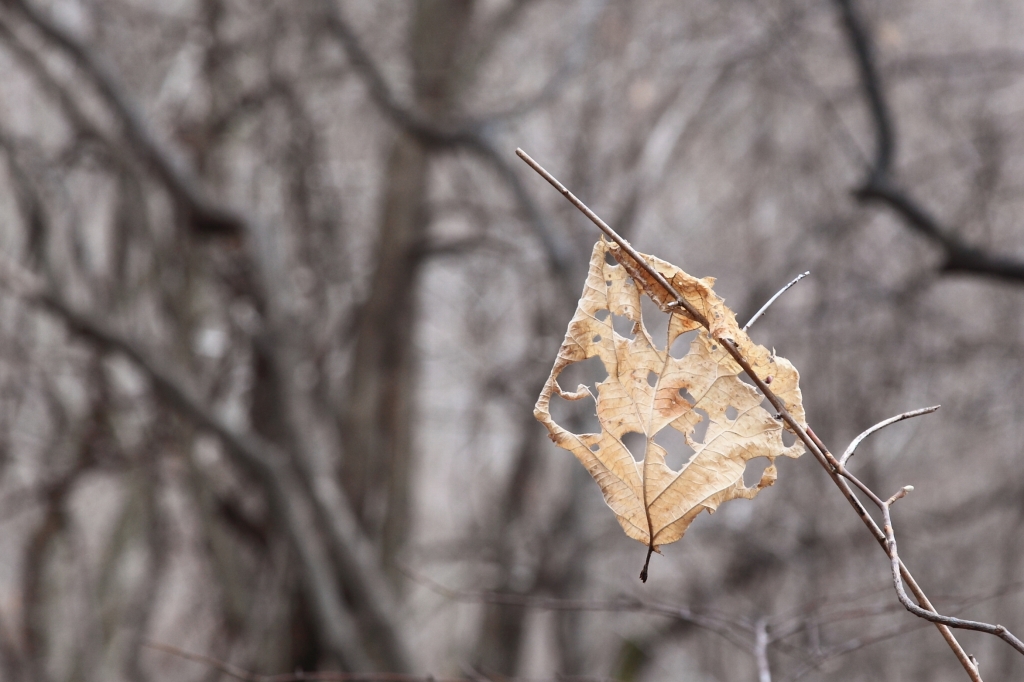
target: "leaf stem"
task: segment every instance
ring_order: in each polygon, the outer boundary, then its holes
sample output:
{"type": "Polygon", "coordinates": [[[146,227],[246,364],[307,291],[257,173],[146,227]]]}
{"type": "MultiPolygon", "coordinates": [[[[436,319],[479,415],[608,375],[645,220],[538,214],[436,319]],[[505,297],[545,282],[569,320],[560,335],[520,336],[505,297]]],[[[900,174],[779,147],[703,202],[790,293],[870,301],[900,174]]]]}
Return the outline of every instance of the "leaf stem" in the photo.
{"type": "Polygon", "coordinates": [[[644,565],[640,574],[640,578],[642,582],[646,583],[648,575],[648,570],[649,564],[652,554],[654,550],[653,539],[649,544],[647,553],[644,565]]]}

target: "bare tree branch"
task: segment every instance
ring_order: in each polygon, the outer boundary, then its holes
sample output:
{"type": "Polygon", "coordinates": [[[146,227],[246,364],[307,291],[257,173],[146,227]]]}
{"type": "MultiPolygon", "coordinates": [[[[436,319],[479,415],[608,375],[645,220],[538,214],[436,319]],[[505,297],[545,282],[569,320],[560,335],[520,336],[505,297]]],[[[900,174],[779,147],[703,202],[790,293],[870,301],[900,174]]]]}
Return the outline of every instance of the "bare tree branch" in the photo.
{"type": "Polygon", "coordinates": [[[569,270],[571,249],[562,236],[551,228],[540,209],[517,178],[510,164],[494,142],[489,123],[485,121],[461,121],[454,124],[433,121],[395,97],[379,69],[333,0],[323,0],[326,27],[340,42],[353,65],[361,75],[373,100],[395,125],[428,146],[456,148],[461,147],[476,153],[496,170],[501,178],[508,184],[545,251],[550,268],[557,274],[569,270]]]}
{"type": "Polygon", "coordinates": [[[469,603],[485,603],[552,611],[640,612],[659,615],[690,624],[721,636],[742,650],[753,655],[753,643],[742,636],[753,636],[753,628],[745,619],[706,612],[699,612],[684,606],[671,605],[639,599],[634,597],[624,597],[607,600],[588,600],[570,599],[502,592],[461,590],[449,588],[427,577],[406,568],[405,573],[415,581],[447,599],[469,603]]]}
{"type": "Polygon", "coordinates": [[[436,677],[431,675],[423,676],[400,673],[379,673],[359,672],[351,673],[324,671],[301,672],[286,674],[265,675],[252,672],[210,656],[191,652],[160,642],[149,640],[144,644],[149,648],[208,666],[232,678],[248,682],[465,682],[465,678],[454,678],[436,677]]]}
{"type": "Polygon", "coordinates": [[[188,211],[193,228],[200,234],[240,236],[246,230],[244,217],[212,200],[179,158],[163,145],[102,59],[79,39],[28,0],[9,0],[8,5],[14,8],[49,40],[67,54],[87,75],[120,121],[126,135],[152,169],[161,179],[177,201],[188,211]]]}
{"type": "Polygon", "coordinates": [[[810,271],[805,271],[793,279],[769,299],[751,318],[742,328],[743,331],[748,330],[759,318],[765,314],[767,310],[774,302],[799,281],[810,274],[810,271]]]}
{"type": "Polygon", "coordinates": [[[369,668],[372,664],[365,651],[360,635],[360,627],[345,607],[336,586],[330,561],[315,534],[316,523],[302,486],[288,463],[287,457],[273,445],[255,434],[239,432],[230,427],[196,397],[170,372],[161,368],[140,349],[99,322],[73,309],[51,294],[40,293],[31,300],[65,321],[72,331],[102,348],[122,353],[145,373],[160,397],[198,427],[216,434],[243,465],[263,482],[271,495],[287,533],[304,567],[303,573],[326,637],[348,667],[369,668]]]}
{"type": "Polygon", "coordinates": [[[908,227],[940,247],[945,257],[941,269],[946,272],[956,272],[983,275],[1016,282],[1024,281],[1024,260],[1006,257],[967,243],[941,222],[899,185],[893,170],[897,142],[892,115],[877,66],[871,35],[859,13],[854,0],[835,0],[841,16],[843,28],[856,61],[862,90],[870,112],[875,132],[875,154],[862,185],[854,191],[854,197],[863,202],[877,202],[887,206],[897,214],[908,227]]]}
{"type": "MultiPolygon", "coordinates": [[[[60,316],[77,332],[102,346],[123,352],[149,375],[158,394],[200,427],[216,433],[241,462],[259,474],[286,517],[285,527],[304,566],[314,604],[323,607],[320,615],[331,646],[350,666],[365,668],[369,664],[359,636],[364,627],[356,627],[341,598],[333,579],[340,576],[355,607],[369,625],[369,635],[380,643],[393,670],[409,670],[412,660],[394,618],[395,611],[386,585],[378,575],[377,561],[336,481],[290,469],[288,457],[271,443],[252,433],[236,433],[191,395],[175,375],[164,372],[140,351],[99,322],[72,310],[52,293],[38,290],[32,300],[60,316]],[[317,518],[327,530],[333,563],[314,531],[317,518]],[[299,499],[307,487],[313,494],[311,506],[299,499]],[[313,482],[305,484],[303,474],[313,482]]],[[[206,234],[229,234],[247,237],[254,266],[260,275],[256,283],[257,297],[268,311],[270,334],[278,333],[278,341],[289,339],[287,315],[288,306],[273,283],[283,281],[269,231],[248,215],[210,200],[199,180],[159,141],[113,74],[90,48],[27,0],[10,0],[24,18],[75,62],[88,76],[122,125],[129,139],[173,197],[185,206],[197,231],[206,234]]],[[[45,69],[41,76],[48,86],[56,88],[65,110],[76,124],[95,130],[61,86],[45,78],[45,69]]],[[[283,377],[291,377],[287,344],[276,344],[273,370],[283,377]]],[[[305,439],[295,438],[297,447],[305,449],[305,439]]]]}
{"type": "Polygon", "coordinates": [[[882,421],[876,424],[863,432],[853,440],[839,460],[839,463],[844,466],[855,453],[856,449],[864,439],[876,432],[888,426],[907,419],[932,413],[938,410],[940,405],[933,406],[903,413],[882,421]]]}
{"type": "Polygon", "coordinates": [[[346,536],[343,541],[333,543],[335,563],[317,535],[319,513],[311,503],[304,484],[293,468],[287,455],[256,433],[237,430],[229,425],[190,391],[174,372],[168,370],[133,343],[89,315],[77,311],[12,264],[6,264],[3,273],[6,284],[22,295],[26,301],[45,309],[64,321],[72,331],[100,347],[124,354],[148,377],[157,395],[196,426],[217,435],[241,465],[255,475],[265,486],[278,512],[278,517],[304,569],[302,574],[325,636],[332,650],[351,668],[371,669],[373,664],[366,652],[366,627],[355,620],[345,605],[335,581],[336,576],[348,587],[356,609],[366,617],[373,635],[386,650],[389,665],[400,670],[411,670],[411,659],[397,629],[390,621],[391,614],[377,601],[382,591],[374,567],[366,564],[370,553],[364,548],[367,542],[357,536],[358,526],[343,498],[335,501],[330,510],[336,516],[329,530],[336,536],[346,536]]]}
{"type": "Polygon", "coordinates": [[[905,591],[900,569],[900,562],[891,515],[891,505],[913,490],[913,486],[905,486],[885,502],[881,508],[884,518],[884,527],[892,566],[893,580],[900,602],[913,614],[923,619],[955,628],[973,630],[996,636],[1005,641],[1020,653],[1024,655],[1024,643],[1004,626],[946,616],[922,608],[910,600],[905,591]]]}
{"type": "Polygon", "coordinates": [[[758,669],[758,678],[759,682],[772,682],[772,677],[769,663],[767,650],[769,642],[766,620],[763,618],[757,620],[755,627],[755,658],[758,669]]]}
{"type": "MultiPolygon", "coordinates": [[[[846,481],[852,482],[881,508],[886,504],[869,488],[846,470],[808,426],[805,430],[793,417],[763,379],[757,375],[731,339],[724,338],[719,341],[777,411],[779,416],[804,444],[825,470],[853,507],[863,522],[885,551],[890,554],[888,537],[866,511],[846,481]]],[[[519,148],[517,154],[624,250],[629,256],[675,299],[676,304],[705,328],[710,328],[707,319],[675,290],[673,286],[619,235],[548,172],[519,148]]],[[[949,628],[957,626],[943,620],[933,620],[973,681],[977,682],[981,679],[976,666],[956,640],[949,628]]],[[[927,613],[938,614],[907,568],[897,557],[894,561],[897,569],[927,613]]],[[[990,626],[999,637],[1006,631],[1002,626],[990,626]]],[[[640,577],[645,578],[646,566],[640,577]]]]}

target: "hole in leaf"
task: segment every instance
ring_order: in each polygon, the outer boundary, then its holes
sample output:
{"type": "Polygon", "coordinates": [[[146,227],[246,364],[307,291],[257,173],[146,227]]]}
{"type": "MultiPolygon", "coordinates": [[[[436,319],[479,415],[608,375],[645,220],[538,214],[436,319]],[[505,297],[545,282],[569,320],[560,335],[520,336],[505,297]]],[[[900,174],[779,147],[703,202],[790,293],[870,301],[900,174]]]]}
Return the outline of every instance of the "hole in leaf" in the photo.
{"type": "Polygon", "coordinates": [[[666,450],[666,464],[674,471],[679,471],[690,459],[696,453],[687,443],[684,434],[672,427],[668,426],[657,433],[654,438],[655,442],[666,450]]]}
{"type": "Polygon", "coordinates": [[[602,336],[600,335],[595,335],[592,340],[593,343],[598,343],[602,340],[602,336]]]}
{"type": "Polygon", "coordinates": [[[635,285],[635,283],[632,277],[627,277],[625,280],[625,285],[627,286],[631,286],[635,285]]]}
{"type": "Polygon", "coordinates": [[[612,281],[611,280],[607,280],[606,283],[606,287],[611,287],[612,283],[612,281]]]}
{"type": "Polygon", "coordinates": [[[625,316],[613,315],[612,323],[614,331],[623,337],[630,339],[634,338],[635,336],[633,332],[634,323],[625,316]]]}
{"type": "Polygon", "coordinates": [[[678,394],[686,400],[691,406],[696,403],[696,399],[689,392],[685,387],[679,388],[678,394]]]}
{"type": "Polygon", "coordinates": [[[565,392],[575,392],[578,386],[582,384],[589,387],[592,393],[596,396],[597,392],[596,387],[597,383],[606,379],[608,375],[603,363],[598,355],[573,363],[564,368],[557,378],[559,387],[565,392]]]}
{"type": "Polygon", "coordinates": [[[617,262],[610,251],[605,253],[605,261],[608,265],[617,267],[618,263],[617,262]]]}
{"type": "Polygon", "coordinates": [[[706,411],[701,408],[696,408],[693,411],[702,417],[701,421],[695,426],[691,437],[695,443],[705,443],[705,439],[710,421],[709,417],[706,411]]]}
{"type": "Polygon", "coordinates": [[[610,313],[610,311],[606,309],[601,309],[603,310],[598,310],[595,314],[595,318],[602,322],[605,321],[610,313]]]}
{"type": "Polygon", "coordinates": [[[596,452],[601,449],[599,443],[595,443],[591,445],[589,449],[593,452],[596,452]]]}
{"type": "Polygon", "coordinates": [[[660,377],[656,372],[650,371],[647,377],[647,381],[651,387],[655,387],[657,384],[660,377]]]}
{"type": "Polygon", "coordinates": [[[726,408],[725,415],[730,421],[734,421],[738,416],[738,410],[734,407],[730,405],[726,408]]]}
{"type": "Polygon", "coordinates": [[[692,343],[699,332],[697,329],[678,335],[673,342],[669,351],[670,355],[674,358],[679,359],[683,358],[689,351],[692,343]]]}
{"type": "Polygon", "coordinates": [[[750,487],[756,486],[761,479],[764,471],[771,463],[768,458],[760,457],[747,462],[743,475],[743,481],[745,486],[750,487]]]}
{"type": "Polygon", "coordinates": [[[643,433],[630,432],[623,435],[621,441],[637,462],[642,461],[644,457],[646,449],[646,437],[643,433]]]}
{"type": "Polygon", "coordinates": [[[599,421],[596,415],[596,404],[594,398],[588,397],[575,401],[568,401],[555,394],[551,397],[550,408],[550,413],[553,420],[562,427],[574,433],[599,433],[601,429],[599,421]]]}
{"type": "Polygon", "coordinates": [[[788,429],[784,428],[782,432],[782,439],[784,446],[789,447],[795,443],[797,439],[796,435],[789,431],[788,429]]]}

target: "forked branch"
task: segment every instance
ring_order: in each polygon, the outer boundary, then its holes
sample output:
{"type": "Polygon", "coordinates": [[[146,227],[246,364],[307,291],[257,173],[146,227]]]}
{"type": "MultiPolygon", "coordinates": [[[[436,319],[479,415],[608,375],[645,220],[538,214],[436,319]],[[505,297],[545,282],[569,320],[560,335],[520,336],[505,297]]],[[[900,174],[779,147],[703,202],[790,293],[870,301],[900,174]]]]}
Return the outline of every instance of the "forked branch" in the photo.
{"type": "MultiPolygon", "coordinates": [[[[938,614],[910,572],[898,557],[888,515],[888,506],[907,493],[905,489],[885,502],[867,486],[846,470],[844,463],[836,459],[809,427],[805,429],[794,419],[780,399],[756,373],[731,339],[723,338],[719,341],[777,411],[779,416],[816,458],[842,492],[863,522],[889,556],[897,579],[896,586],[901,601],[911,612],[936,624],[945,639],[972,680],[980,682],[981,678],[976,665],[956,640],[949,628],[971,629],[998,636],[1023,654],[1024,645],[1001,625],[992,625],[943,616],[938,614]],[[884,532],[868,513],[850,487],[851,482],[866,495],[884,512],[887,526],[884,532]],[[911,603],[903,587],[905,581],[918,600],[919,605],[911,603]]],[[[629,244],[569,190],[521,149],[517,149],[516,153],[585,215],[605,234],[623,249],[645,271],[675,299],[675,303],[692,318],[710,331],[708,320],[702,315],[655,269],[629,244]]],[[[888,423],[908,417],[901,415],[888,423]]],[[[849,459],[852,449],[844,457],[844,461],[849,459]]]]}
{"type": "Polygon", "coordinates": [[[876,202],[885,205],[900,217],[906,226],[940,247],[945,257],[942,269],[947,272],[960,272],[983,275],[1019,282],[1024,280],[1024,260],[1009,258],[968,243],[947,227],[900,185],[893,170],[897,147],[897,140],[893,118],[877,63],[871,34],[859,13],[854,0],[835,0],[840,16],[843,29],[855,59],[862,89],[875,131],[875,154],[860,187],[854,191],[854,196],[861,202],[876,202]]]}
{"type": "MultiPolygon", "coordinates": [[[[74,308],[37,278],[11,262],[0,258],[0,284],[17,294],[27,303],[47,311],[62,320],[72,332],[94,344],[97,348],[122,354],[147,376],[154,392],[161,400],[198,428],[216,435],[240,466],[254,475],[265,487],[283,532],[288,538],[302,568],[301,573],[326,644],[349,668],[369,670],[374,664],[367,654],[366,638],[371,635],[382,648],[390,667],[400,670],[411,670],[412,658],[388,607],[377,573],[368,563],[363,544],[367,541],[353,530],[344,537],[335,537],[330,549],[321,542],[317,520],[322,515],[306,491],[307,486],[294,466],[292,457],[254,431],[237,429],[230,425],[192,391],[179,372],[164,365],[139,346],[99,320],[74,308]],[[338,587],[339,579],[348,589],[355,609],[350,608],[338,587]],[[358,621],[353,610],[362,616],[358,621]]],[[[357,527],[355,519],[342,518],[328,528],[333,534],[357,527]]],[[[352,516],[347,501],[334,507],[335,513],[352,516]]]]}

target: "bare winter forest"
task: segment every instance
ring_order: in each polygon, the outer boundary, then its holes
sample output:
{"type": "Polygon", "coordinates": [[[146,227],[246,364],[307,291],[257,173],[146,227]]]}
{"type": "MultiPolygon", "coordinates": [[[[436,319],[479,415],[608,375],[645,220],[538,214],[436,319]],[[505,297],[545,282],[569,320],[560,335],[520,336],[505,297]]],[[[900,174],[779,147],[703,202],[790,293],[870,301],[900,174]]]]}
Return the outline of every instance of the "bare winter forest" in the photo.
{"type": "MultiPolygon", "coordinates": [[[[776,485],[698,517],[683,539],[652,558],[648,583],[637,580],[647,548],[625,536],[585,468],[551,442],[532,412],[579,297],[598,230],[513,153],[521,146],[633,244],[700,277],[710,276],[742,322],[797,273],[811,271],[751,328],[751,336],[799,368],[808,424],[837,457],[863,429],[898,413],[941,403],[941,411],[893,425],[864,441],[849,468],[883,498],[914,485],[892,510],[901,556],[940,613],[1024,630],[1024,2],[1004,0],[165,0],[3,0],[0,4],[0,679],[11,682],[102,682],[299,681],[301,671],[335,671],[334,680],[919,681],[1024,679],[1024,656],[995,635],[954,629],[964,655],[898,601],[889,558],[813,455],[781,461],[776,485]]],[[[551,411],[581,431],[597,429],[593,404],[560,402],[551,411]]],[[[562,385],[602,378],[586,364],[562,385]]]]}

